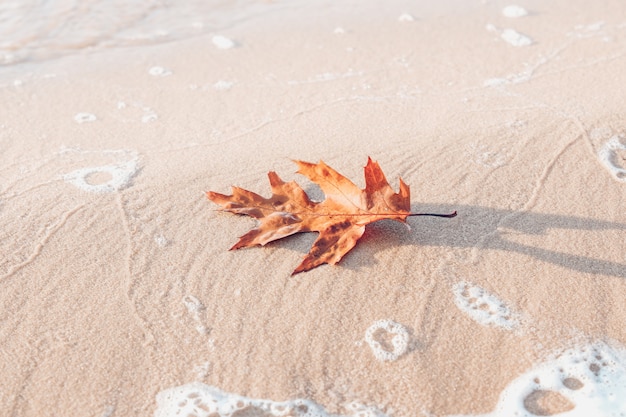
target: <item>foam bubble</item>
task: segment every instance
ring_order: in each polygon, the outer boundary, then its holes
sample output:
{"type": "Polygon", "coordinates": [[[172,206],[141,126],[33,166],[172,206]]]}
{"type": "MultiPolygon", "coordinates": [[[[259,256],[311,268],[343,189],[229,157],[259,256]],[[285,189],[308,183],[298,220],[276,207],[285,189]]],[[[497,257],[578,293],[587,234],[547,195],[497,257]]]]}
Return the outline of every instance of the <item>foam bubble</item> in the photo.
{"type": "Polygon", "coordinates": [[[230,81],[220,80],[213,84],[213,88],[218,91],[224,91],[229,90],[233,87],[234,83],[235,82],[230,81]]]}
{"type": "MultiPolygon", "coordinates": [[[[626,138],[621,135],[614,135],[602,146],[598,152],[598,157],[600,161],[609,171],[616,180],[626,182],[626,160],[624,157],[620,157],[619,152],[622,151],[626,151],[626,138]],[[621,158],[623,162],[619,162],[621,158]]],[[[623,153],[626,157],[626,152],[623,153]]]]}
{"type": "Polygon", "coordinates": [[[587,417],[591,416],[614,417],[624,417],[626,413],[626,351],[614,348],[603,342],[599,342],[589,345],[572,348],[537,366],[512,381],[502,392],[495,410],[480,417],[533,417],[537,415],[550,415],[557,414],[563,417],[587,417]]]}
{"type": "Polygon", "coordinates": [[[143,115],[141,119],[142,123],[149,123],[157,120],[158,119],[158,115],[157,114],[153,112],[150,112],[144,115],[143,115]]]}
{"type": "Polygon", "coordinates": [[[126,188],[137,171],[138,166],[137,155],[133,159],[115,164],[102,166],[81,168],[64,175],[63,179],[67,182],[84,191],[95,193],[108,193],[126,188]]]}
{"type": "Polygon", "coordinates": [[[74,118],[75,121],[80,124],[90,122],[96,121],[98,119],[97,118],[94,114],[85,112],[80,112],[75,115],[74,118]]]}
{"type": "Polygon", "coordinates": [[[201,319],[202,312],[206,309],[202,302],[192,295],[186,295],[182,300],[183,303],[191,316],[196,323],[196,330],[201,334],[207,334],[208,332],[207,328],[202,323],[202,317],[201,319]]]}
{"type": "Polygon", "coordinates": [[[261,415],[271,417],[387,417],[382,412],[373,407],[350,404],[350,414],[345,416],[332,414],[326,411],[323,407],[308,399],[298,399],[280,402],[270,400],[250,398],[222,391],[218,388],[197,382],[163,390],[156,395],[157,407],[154,417],[190,416],[203,417],[232,417],[236,415],[261,415]]]}
{"type": "Polygon", "coordinates": [[[365,339],[369,345],[377,359],[381,361],[394,361],[407,352],[409,338],[409,334],[406,328],[400,324],[390,320],[379,320],[370,326],[366,331],[365,339]],[[393,334],[390,342],[391,346],[383,340],[386,334],[393,334]]]}
{"type": "Polygon", "coordinates": [[[168,245],[169,242],[167,238],[161,234],[159,234],[154,236],[154,240],[156,244],[160,247],[164,247],[168,245]]]}
{"type": "Polygon", "coordinates": [[[510,18],[518,18],[523,17],[528,15],[528,11],[524,8],[520,6],[516,5],[510,5],[503,8],[502,11],[503,16],[510,18]]]}
{"type": "Polygon", "coordinates": [[[158,77],[163,77],[171,75],[172,73],[171,71],[163,67],[159,66],[154,66],[149,69],[148,73],[153,76],[158,77]]]}
{"type": "Polygon", "coordinates": [[[508,43],[513,46],[520,47],[532,45],[535,42],[529,37],[516,31],[516,30],[509,28],[505,28],[507,29],[503,29],[500,35],[502,39],[508,43]]]}
{"type": "Polygon", "coordinates": [[[588,31],[598,31],[604,27],[605,23],[604,21],[599,21],[588,25],[584,28],[588,31]]]}
{"type": "Polygon", "coordinates": [[[220,49],[230,49],[235,47],[236,43],[232,40],[228,38],[221,35],[216,35],[212,37],[212,41],[215,46],[220,49]]]}
{"type": "Polygon", "coordinates": [[[411,22],[415,21],[415,19],[412,15],[407,13],[403,13],[398,17],[398,21],[401,22],[411,22]]]}
{"type": "Polygon", "coordinates": [[[513,313],[505,303],[479,286],[475,286],[463,281],[456,284],[453,288],[453,292],[455,296],[455,303],[459,309],[467,314],[476,322],[484,326],[493,326],[511,330],[519,326],[519,321],[516,314],[513,313]]]}

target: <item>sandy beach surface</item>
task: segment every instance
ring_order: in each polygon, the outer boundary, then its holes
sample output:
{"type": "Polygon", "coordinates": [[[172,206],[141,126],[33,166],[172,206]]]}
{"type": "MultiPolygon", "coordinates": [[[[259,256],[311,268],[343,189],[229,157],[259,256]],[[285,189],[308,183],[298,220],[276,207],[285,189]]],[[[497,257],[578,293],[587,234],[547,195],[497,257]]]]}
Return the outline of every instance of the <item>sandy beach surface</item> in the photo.
{"type": "MultiPolygon", "coordinates": [[[[626,5],[622,0],[489,1],[289,2],[215,2],[213,9],[194,1],[178,16],[163,5],[149,10],[91,0],[71,27],[32,26],[12,18],[25,10],[1,8],[3,31],[20,35],[0,45],[0,302],[0,416],[366,417],[465,416],[625,416],[626,412],[626,5]],[[204,195],[208,190],[229,194],[233,184],[269,197],[268,171],[275,171],[286,181],[295,180],[316,200],[325,198],[318,187],[297,173],[292,159],[327,163],[362,187],[367,156],[379,163],[396,191],[399,177],[410,186],[413,212],[459,212],[456,218],[409,218],[409,227],[386,220],[370,225],[356,247],[337,264],[290,276],[317,236],[302,233],[258,248],[227,250],[254,225],[256,220],[219,211],[204,195]],[[138,18],[105,32],[122,15],[138,18]]],[[[53,18],[59,23],[68,17],[59,11],[53,18]]]]}

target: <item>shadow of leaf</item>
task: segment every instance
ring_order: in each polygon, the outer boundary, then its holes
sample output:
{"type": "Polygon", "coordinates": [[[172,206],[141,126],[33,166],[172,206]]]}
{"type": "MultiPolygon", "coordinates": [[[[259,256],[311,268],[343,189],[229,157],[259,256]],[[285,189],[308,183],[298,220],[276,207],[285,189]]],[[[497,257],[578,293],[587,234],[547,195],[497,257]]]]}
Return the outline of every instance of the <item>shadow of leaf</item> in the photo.
{"type": "Polygon", "coordinates": [[[502,229],[512,230],[519,234],[539,236],[556,229],[590,231],[612,230],[626,232],[626,224],[581,217],[530,212],[520,212],[477,206],[462,206],[431,205],[414,207],[412,211],[445,213],[451,210],[458,210],[457,218],[437,220],[437,224],[424,220],[411,220],[411,225],[417,231],[401,238],[405,244],[465,248],[477,248],[516,252],[543,261],[581,272],[626,278],[626,264],[579,255],[526,245],[506,239],[502,229]],[[485,230],[492,231],[485,235],[485,230]]]}

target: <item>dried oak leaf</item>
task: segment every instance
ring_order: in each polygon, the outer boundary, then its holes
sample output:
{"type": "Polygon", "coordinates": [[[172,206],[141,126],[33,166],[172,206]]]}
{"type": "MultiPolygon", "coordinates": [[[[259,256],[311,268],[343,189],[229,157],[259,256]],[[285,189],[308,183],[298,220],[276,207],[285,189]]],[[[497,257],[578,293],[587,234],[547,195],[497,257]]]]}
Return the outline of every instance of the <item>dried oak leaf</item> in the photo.
{"type": "Polygon", "coordinates": [[[349,251],[355,246],[358,240],[363,234],[367,224],[384,219],[406,222],[407,216],[428,215],[442,217],[454,217],[457,213],[447,214],[410,213],[410,189],[400,178],[400,189],[398,193],[394,192],[377,162],[368,157],[368,162],[364,169],[366,186],[362,191],[348,179],[321,161],[317,164],[300,161],[295,161],[299,168],[297,172],[304,175],[319,186],[327,198],[321,202],[313,202],[295,181],[284,183],[274,171],[268,173],[272,194],[269,199],[252,192],[238,187],[232,187],[233,195],[226,195],[210,191],[207,194],[208,199],[222,206],[224,210],[239,214],[244,214],[259,219],[259,225],[241,237],[231,250],[263,244],[300,232],[319,232],[319,236],[314,242],[310,251],[299,266],[293,271],[292,275],[309,270],[324,263],[335,264],[349,251]]]}

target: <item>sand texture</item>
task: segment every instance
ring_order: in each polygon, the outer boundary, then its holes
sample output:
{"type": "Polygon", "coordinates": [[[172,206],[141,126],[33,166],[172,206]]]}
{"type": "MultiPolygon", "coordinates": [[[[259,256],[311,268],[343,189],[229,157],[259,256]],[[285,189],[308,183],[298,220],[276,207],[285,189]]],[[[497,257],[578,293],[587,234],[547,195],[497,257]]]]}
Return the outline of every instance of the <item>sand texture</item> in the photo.
{"type": "Polygon", "coordinates": [[[417,2],[387,2],[382,6],[348,4],[288,6],[215,32],[159,44],[103,48],[0,69],[0,416],[187,416],[228,417],[328,416],[381,417],[510,415],[516,409],[523,415],[610,416],[626,412],[620,398],[626,379],[626,4],[622,0],[557,2],[469,2],[441,11],[417,2]],[[361,187],[368,155],[379,163],[396,191],[399,176],[410,186],[413,212],[458,212],[457,218],[409,218],[410,229],[391,220],[370,224],[356,247],[337,264],[291,276],[317,235],[299,234],[261,247],[227,251],[256,221],[221,211],[204,196],[207,190],[228,194],[233,184],[269,197],[268,171],[275,171],[286,181],[295,180],[315,199],[324,199],[318,187],[296,173],[292,159],[326,162],[361,187]]]}

